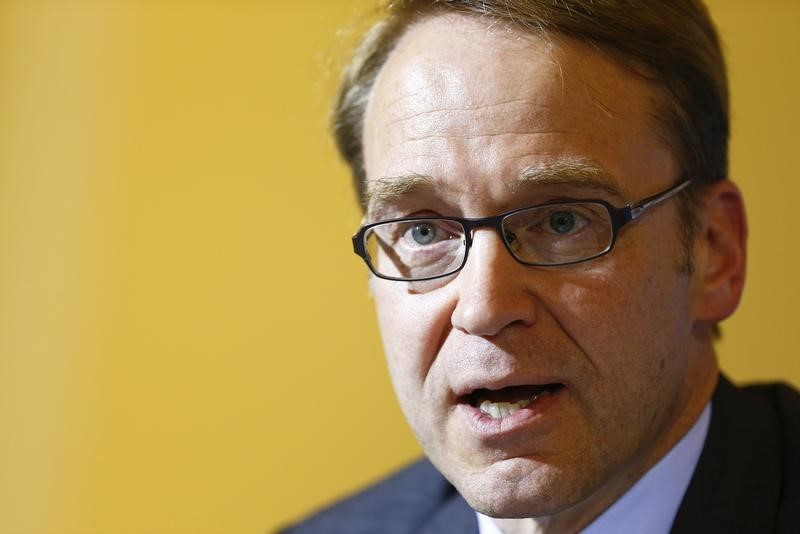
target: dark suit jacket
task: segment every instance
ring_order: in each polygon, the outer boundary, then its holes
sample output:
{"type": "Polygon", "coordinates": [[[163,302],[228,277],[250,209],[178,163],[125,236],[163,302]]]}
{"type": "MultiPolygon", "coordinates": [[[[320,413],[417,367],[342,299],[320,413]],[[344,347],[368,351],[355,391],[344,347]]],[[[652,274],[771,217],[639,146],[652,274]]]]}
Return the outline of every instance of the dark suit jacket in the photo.
{"type": "MultiPolygon", "coordinates": [[[[673,533],[782,533],[800,534],[800,394],[784,385],[762,385],[737,388],[721,376],[712,400],[712,415],[708,434],[699,462],[673,524],[673,533]]],[[[476,514],[454,489],[427,460],[422,460],[368,489],[319,513],[285,532],[293,534],[478,534],[476,514]]]]}

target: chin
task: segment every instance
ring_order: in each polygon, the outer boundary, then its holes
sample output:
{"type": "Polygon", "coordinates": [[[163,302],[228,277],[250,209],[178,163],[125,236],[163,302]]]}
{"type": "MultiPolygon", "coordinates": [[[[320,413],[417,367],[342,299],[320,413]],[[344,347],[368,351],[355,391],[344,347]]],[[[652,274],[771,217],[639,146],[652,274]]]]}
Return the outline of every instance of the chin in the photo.
{"type": "Polygon", "coordinates": [[[485,515],[498,518],[530,518],[551,516],[571,507],[581,500],[580,482],[555,467],[528,459],[518,458],[495,463],[484,470],[453,477],[448,477],[472,508],[485,515]]]}

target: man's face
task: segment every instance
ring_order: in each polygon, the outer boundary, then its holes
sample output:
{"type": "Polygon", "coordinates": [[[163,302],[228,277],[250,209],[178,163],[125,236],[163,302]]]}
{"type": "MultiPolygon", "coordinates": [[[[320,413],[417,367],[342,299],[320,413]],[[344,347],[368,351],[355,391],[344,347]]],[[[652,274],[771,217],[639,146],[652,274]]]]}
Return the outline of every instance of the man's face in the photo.
{"type": "MultiPolygon", "coordinates": [[[[477,229],[465,268],[457,275],[424,285],[373,279],[372,286],[391,376],[402,408],[427,455],[477,510],[496,516],[539,517],[583,508],[586,516],[608,505],[683,434],[701,408],[715,377],[713,358],[692,342],[692,278],[680,268],[681,249],[673,199],[623,229],[611,254],[570,267],[536,268],[516,263],[494,229],[477,229]],[[527,400],[541,392],[531,404],[501,418],[484,413],[478,407],[483,400],[514,403],[527,400]]],[[[658,130],[654,89],[599,51],[564,37],[549,42],[463,16],[438,16],[416,24],[400,42],[378,78],[366,113],[364,138],[367,185],[374,201],[368,212],[369,221],[417,215],[480,217],[552,200],[598,198],[620,206],[664,190],[679,180],[675,159],[658,130]],[[428,176],[426,187],[411,177],[428,176]]]]}

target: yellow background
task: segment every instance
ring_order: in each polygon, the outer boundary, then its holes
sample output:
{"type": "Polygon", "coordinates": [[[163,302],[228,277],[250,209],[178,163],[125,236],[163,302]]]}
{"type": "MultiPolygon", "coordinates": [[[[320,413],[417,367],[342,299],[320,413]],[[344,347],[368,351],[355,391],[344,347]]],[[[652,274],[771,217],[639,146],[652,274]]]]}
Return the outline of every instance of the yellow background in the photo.
{"type": "MultiPolygon", "coordinates": [[[[352,38],[336,30],[361,16],[369,4],[355,1],[190,0],[0,0],[0,532],[6,534],[263,533],[415,457],[419,452],[392,398],[366,288],[366,269],[351,252],[349,237],[360,221],[345,168],[337,161],[325,127],[336,64],[352,38]]],[[[797,305],[800,301],[800,186],[795,159],[800,148],[800,7],[793,1],[715,0],[710,4],[727,46],[733,93],[732,175],[745,191],[750,214],[751,240],[748,287],[739,313],[726,324],[720,350],[722,365],[737,380],[785,378],[799,385],[797,305]]]]}

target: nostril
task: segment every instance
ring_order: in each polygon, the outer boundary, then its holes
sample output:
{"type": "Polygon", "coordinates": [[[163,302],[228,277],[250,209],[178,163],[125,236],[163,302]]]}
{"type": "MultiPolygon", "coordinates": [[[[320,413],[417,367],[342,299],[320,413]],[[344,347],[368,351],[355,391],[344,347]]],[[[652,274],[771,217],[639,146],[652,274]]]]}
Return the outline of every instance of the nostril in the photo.
{"type": "Polygon", "coordinates": [[[510,326],[530,326],[535,323],[538,313],[537,298],[527,289],[525,280],[514,273],[489,273],[484,277],[476,276],[475,272],[466,273],[462,271],[462,277],[456,281],[457,300],[451,314],[451,323],[454,328],[467,334],[489,338],[498,335],[510,326]]]}

